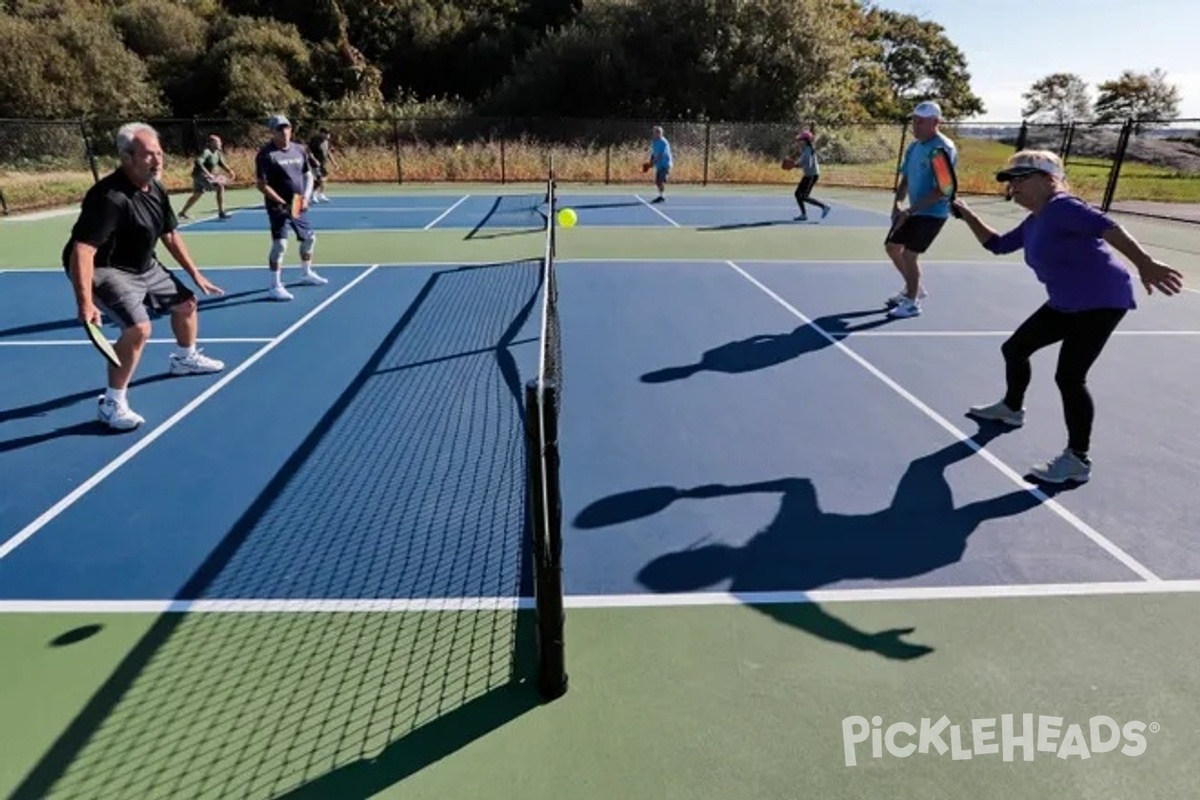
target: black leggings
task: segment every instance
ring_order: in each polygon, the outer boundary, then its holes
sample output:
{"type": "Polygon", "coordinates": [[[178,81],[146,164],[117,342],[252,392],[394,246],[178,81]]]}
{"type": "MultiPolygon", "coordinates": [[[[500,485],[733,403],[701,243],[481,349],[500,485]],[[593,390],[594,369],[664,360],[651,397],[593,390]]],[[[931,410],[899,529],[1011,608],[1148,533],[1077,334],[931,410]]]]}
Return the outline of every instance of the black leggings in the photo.
{"type": "Polygon", "coordinates": [[[1057,311],[1044,304],[1022,324],[1001,347],[1006,366],[1007,392],[1003,401],[1010,408],[1016,410],[1023,408],[1025,394],[1032,377],[1030,357],[1037,351],[1058,341],[1062,341],[1055,377],[1061,395],[1068,434],[1068,448],[1080,456],[1087,456],[1094,418],[1094,406],[1086,382],[1088,372],[1100,354],[1109,338],[1127,312],[1123,309],[1099,309],[1070,313],[1057,311]]]}
{"type": "Polygon", "coordinates": [[[829,207],[822,202],[817,200],[811,199],[809,195],[820,177],[815,175],[811,176],[806,175],[800,181],[795,192],[795,197],[800,209],[801,213],[806,215],[807,211],[805,206],[806,202],[824,210],[829,207]]]}

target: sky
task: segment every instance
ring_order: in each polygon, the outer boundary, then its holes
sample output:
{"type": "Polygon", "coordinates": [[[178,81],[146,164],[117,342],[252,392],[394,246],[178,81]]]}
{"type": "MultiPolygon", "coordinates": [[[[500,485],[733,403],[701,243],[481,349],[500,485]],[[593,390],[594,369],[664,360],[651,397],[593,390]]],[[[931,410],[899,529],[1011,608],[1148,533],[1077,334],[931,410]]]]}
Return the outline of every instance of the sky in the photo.
{"type": "Polygon", "coordinates": [[[1099,83],[1118,77],[1125,69],[1146,73],[1157,67],[1165,70],[1168,82],[1176,85],[1181,94],[1180,119],[1200,118],[1200,39],[1192,22],[1194,3],[1183,0],[936,0],[875,0],[874,5],[915,15],[938,23],[966,57],[973,92],[983,100],[987,111],[977,119],[998,122],[1020,121],[1023,94],[1037,79],[1056,72],[1076,73],[1087,83],[1094,101],[1099,83]]]}

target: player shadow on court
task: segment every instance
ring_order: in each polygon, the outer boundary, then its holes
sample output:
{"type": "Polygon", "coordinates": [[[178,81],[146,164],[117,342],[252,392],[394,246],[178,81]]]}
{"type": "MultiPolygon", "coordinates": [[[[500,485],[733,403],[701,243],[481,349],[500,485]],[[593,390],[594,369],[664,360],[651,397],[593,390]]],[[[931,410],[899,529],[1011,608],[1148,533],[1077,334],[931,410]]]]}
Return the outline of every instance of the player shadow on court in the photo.
{"type": "Polygon", "coordinates": [[[707,371],[734,374],[756,371],[776,366],[806,354],[821,350],[832,345],[831,339],[821,334],[820,330],[839,340],[860,332],[890,324],[895,321],[885,316],[886,310],[875,308],[828,315],[814,320],[811,324],[804,324],[787,333],[761,334],[722,345],[704,352],[699,361],[693,364],[667,367],[643,374],[641,381],[645,383],[663,383],[689,378],[698,373],[707,371]],[[865,317],[878,318],[851,326],[850,320],[865,317]]]}
{"type": "Polygon", "coordinates": [[[748,229],[788,225],[787,226],[820,224],[820,218],[810,218],[803,220],[798,220],[790,217],[771,220],[763,220],[734,223],[729,223],[711,226],[697,227],[696,230],[702,232],[722,231],[748,229]]]}
{"type": "Polygon", "coordinates": [[[8,328],[0,329],[0,340],[36,334],[67,330],[79,331],[81,324],[76,317],[58,320],[35,323],[8,328]]]}
{"type": "MultiPolygon", "coordinates": [[[[10,328],[0,329],[0,340],[17,338],[36,334],[70,330],[75,332],[80,331],[80,321],[76,318],[73,317],[18,326],[10,328]]],[[[265,297],[266,288],[261,290],[250,290],[231,293],[221,296],[208,297],[198,296],[198,304],[202,310],[211,310],[222,306],[227,307],[239,305],[245,302],[261,302],[265,297]],[[260,294],[260,297],[250,301],[244,299],[260,294]]],[[[110,317],[105,316],[103,323],[104,327],[117,330],[110,317]]],[[[152,319],[165,318],[165,315],[152,315],[152,319]]]]}
{"type": "MultiPolygon", "coordinates": [[[[126,436],[128,432],[112,430],[97,420],[93,419],[42,432],[6,440],[0,440],[0,452],[9,452],[69,436],[126,436]]],[[[103,388],[95,388],[84,392],[79,392],[24,406],[0,410],[0,423],[42,416],[57,410],[90,400],[94,402],[103,392],[103,388]]],[[[130,389],[178,378],[165,371],[132,381],[130,389]]]]}
{"type": "MultiPolygon", "coordinates": [[[[774,602],[756,601],[755,593],[805,593],[845,581],[872,579],[886,581],[917,577],[961,561],[970,535],[985,521],[1024,514],[1042,503],[1032,492],[1020,489],[956,508],[944,471],[975,453],[966,443],[955,442],[912,462],[899,482],[889,507],[868,515],[844,515],[822,511],[813,481],[807,478],[790,477],[739,485],[706,485],[684,490],[662,485],[605,497],[584,509],[575,520],[576,528],[595,529],[652,516],[680,500],[700,500],[766,493],[780,495],[779,511],[770,523],[741,546],[719,543],[705,544],[662,555],[644,566],[636,576],[640,583],[656,593],[682,593],[711,590],[727,580],[729,592],[743,596],[744,603],[779,622],[824,639],[895,660],[915,659],[934,651],[930,646],[905,640],[916,628],[902,628],[873,632],[860,630],[814,603],[793,596],[774,602]]],[[[971,438],[981,447],[1004,431],[990,425],[971,438]]]]}
{"type": "MultiPolygon", "coordinates": [[[[276,798],[366,799],[389,788],[539,707],[533,611],[508,609],[503,595],[497,608],[395,613],[248,614],[238,618],[168,612],[157,617],[10,797],[113,800],[145,796],[146,772],[127,769],[129,753],[138,750],[160,774],[185,775],[191,787],[220,787],[228,797],[267,787],[276,798]],[[282,745],[277,759],[247,736],[256,726],[282,745]],[[144,731],[161,730],[163,739],[147,742],[144,731]],[[186,730],[187,746],[171,737],[186,730]]],[[[531,596],[531,523],[520,465],[525,441],[521,344],[543,289],[540,270],[527,261],[444,269],[432,274],[357,373],[231,527],[205,551],[172,599],[180,603],[228,598],[490,599],[491,594],[531,596]],[[458,473],[443,481],[412,480],[439,465],[446,438],[472,439],[497,428],[507,431],[478,445],[458,473]],[[339,462],[323,449],[340,436],[363,440],[339,462]],[[383,423],[381,401],[420,417],[383,423]],[[427,369],[404,384],[394,382],[398,370],[419,364],[427,369]],[[472,520],[483,520],[478,535],[466,535],[472,520]],[[409,439],[407,429],[424,429],[426,436],[409,439]],[[316,485],[320,493],[295,488],[316,485]]]]}

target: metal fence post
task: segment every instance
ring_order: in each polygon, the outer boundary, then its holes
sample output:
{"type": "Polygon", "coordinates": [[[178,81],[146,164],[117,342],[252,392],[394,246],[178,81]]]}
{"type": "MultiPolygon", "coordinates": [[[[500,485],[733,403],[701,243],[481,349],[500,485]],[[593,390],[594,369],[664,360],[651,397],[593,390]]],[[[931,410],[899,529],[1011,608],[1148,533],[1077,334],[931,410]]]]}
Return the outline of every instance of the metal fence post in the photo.
{"type": "Polygon", "coordinates": [[[393,127],[395,155],[397,174],[397,182],[403,185],[403,170],[401,154],[401,137],[400,122],[398,118],[393,118],[393,127]]]}
{"type": "Polygon", "coordinates": [[[1124,124],[1118,138],[1117,148],[1113,158],[1113,164],[1111,168],[1102,203],[1101,210],[1107,213],[1110,209],[1118,182],[1121,167],[1124,159],[1130,136],[1134,126],[1134,119],[1128,119],[1124,124]]]}
{"type": "Polygon", "coordinates": [[[95,182],[99,182],[99,175],[94,150],[91,144],[91,140],[87,130],[86,121],[84,118],[80,118],[79,123],[80,130],[83,141],[86,156],[95,182]]]}

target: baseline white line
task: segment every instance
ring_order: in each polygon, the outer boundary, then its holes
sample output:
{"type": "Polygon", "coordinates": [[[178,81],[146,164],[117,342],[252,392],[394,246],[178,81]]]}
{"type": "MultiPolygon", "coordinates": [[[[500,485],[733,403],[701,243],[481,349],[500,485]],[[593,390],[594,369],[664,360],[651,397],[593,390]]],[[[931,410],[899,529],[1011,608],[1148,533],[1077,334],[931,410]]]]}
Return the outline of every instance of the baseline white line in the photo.
{"type": "Polygon", "coordinates": [[[1029,492],[1044,505],[1103,549],[1121,563],[1147,581],[1162,581],[1160,577],[1038,488],[1025,481],[1023,477],[985,448],[980,446],[963,432],[863,357],[820,327],[804,314],[732,261],[727,261],[729,266],[820,335],[957,439],[968,446],[1019,487],[1029,492]]]}
{"type": "MultiPolygon", "coordinates": [[[[636,199],[652,211],[656,213],[676,228],[681,228],[681,225],[639,195],[634,195],[636,199]]],[[[615,227],[650,227],[648,226],[612,226],[615,227]]]]}
{"type": "Polygon", "coordinates": [[[448,215],[456,208],[471,196],[469,194],[464,196],[448,208],[440,215],[423,228],[423,230],[429,230],[448,215]]]}
{"type": "MultiPolygon", "coordinates": [[[[27,347],[50,346],[91,346],[91,341],[85,340],[38,340],[10,341],[0,340],[0,347],[27,347]]],[[[272,337],[229,337],[227,338],[203,338],[197,339],[197,344],[227,344],[250,343],[267,343],[272,341],[272,337]]],[[[161,338],[148,340],[146,344],[176,344],[174,339],[161,338]]]]}
{"type": "MultiPolygon", "coordinates": [[[[612,264],[637,263],[671,263],[726,266],[726,258],[682,257],[615,257],[579,258],[566,257],[555,259],[558,264],[577,263],[612,264]]],[[[885,259],[763,259],[741,260],[753,264],[780,264],[816,267],[820,266],[843,268],[849,265],[874,268],[885,266],[891,267],[891,262],[885,259]]],[[[496,259],[488,260],[449,260],[401,261],[378,264],[380,269],[396,268],[482,265],[498,263],[496,259]]],[[[977,260],[924,260],[920,263],[927,266],[996,266],[1009,268],[1022,262],[1016,260],[1005,261],[1001,259],[977,260]]],[[[7,269],[14,274],[62,274],[62,266],[33,266],[7,269]]],[[[264,264],[245,264],[241,265],[214,265],[201,267],[203,272],[223,270],[265,270],[264,264]]],[[[315,264],[321,268],[362,268],[362,262],[332,262],[315,264]]],[[[379,228],[367,230],[346,230],[340,232],[357,234],[380,232],[379,228]]],[[[395,230],[412,233],[420,233],[414,228],[395,230]]],[[[662,226],[645,226],[660,231],[662,226]]],[[[231,233],[255,233],[254,231],[228,232],[231,233]]]]}
{"type": "MultiPolygon", "coordinates": [[[[841,589],[824,589],[805,592],[709,592],[653,594],[567,595],[564,606],[569,609],[639,608],[795,604],[851,602],[896,602],[1038,598],[1200,594],[1200,580],[1161,580],[1156,582],[1132,581],[1103,582],[841,589]]],[[[211,600],[0,600],[0,613],[80,613],[103,614],[142,613],[196,613],[439,612],[533,609],[536,601],[528,597],[455,597],[407,599],[233,599],[211,600]]]]}
{"type": "Polygon", "coordinates": [[[181,421],[255,363],[263,358],[339,298],[375,271],[378,265],[373,265],[341,288],[255,352],[161,424],[114,459],[14,535],[0,545],[0,561],[7,556],[98,485],[105,479],[181,421]]]}
{"type": "Polygon", "coordinates": [[[1189,287],[1183,287],[1184,291],[1192,293],[1200,294],[1200,289],[1189,287]]]}

